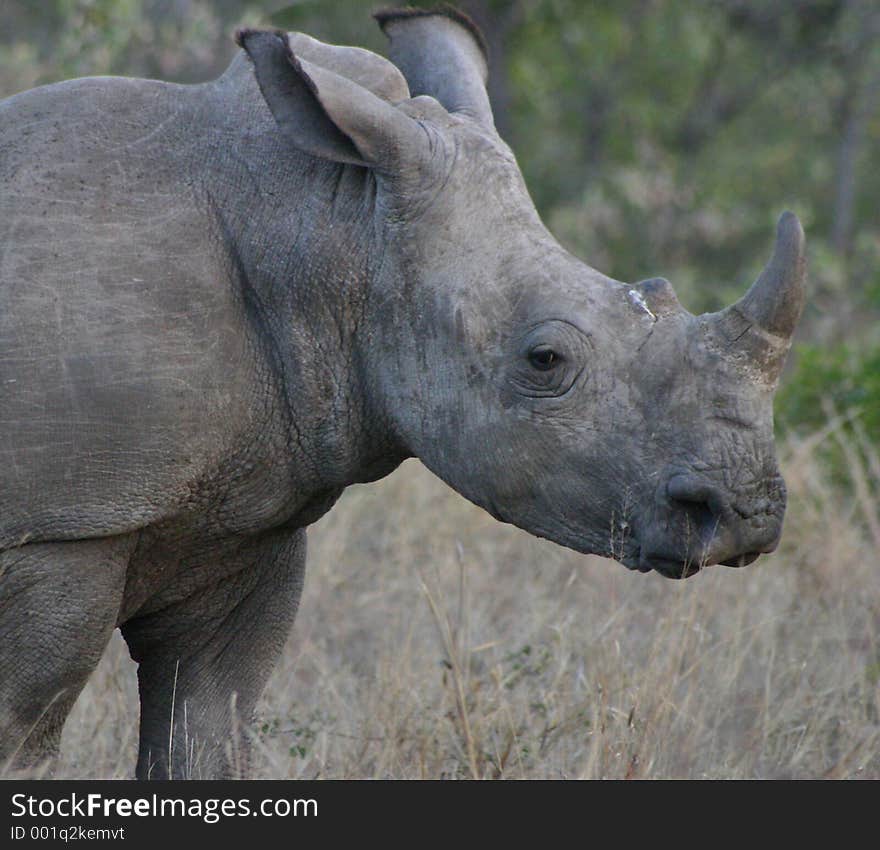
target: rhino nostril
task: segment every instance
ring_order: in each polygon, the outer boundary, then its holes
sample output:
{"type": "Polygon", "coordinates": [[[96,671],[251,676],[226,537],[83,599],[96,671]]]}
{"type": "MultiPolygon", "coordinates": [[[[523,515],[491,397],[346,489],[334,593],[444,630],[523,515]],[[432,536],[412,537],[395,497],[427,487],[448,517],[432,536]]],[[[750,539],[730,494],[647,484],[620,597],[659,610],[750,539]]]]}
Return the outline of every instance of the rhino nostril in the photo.
{"type": "Polygon", "coordinates": [[[666,492],[669,500],[682,508],[701,530],[708,530],[712,533],[729,509],[728,503],[719,489],[703,479],[687,474],[674,475],[667,483],[666,492]]]}

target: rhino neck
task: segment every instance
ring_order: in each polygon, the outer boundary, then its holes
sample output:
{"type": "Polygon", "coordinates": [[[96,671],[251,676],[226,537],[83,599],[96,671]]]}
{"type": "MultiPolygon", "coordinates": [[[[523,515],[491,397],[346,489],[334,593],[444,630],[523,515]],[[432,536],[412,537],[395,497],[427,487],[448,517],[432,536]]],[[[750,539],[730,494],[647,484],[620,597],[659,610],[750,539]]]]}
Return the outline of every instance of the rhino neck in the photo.
{"type": "Polygon", "coordinates": [[[209,169],[203,191],[212,213],[218,240],[224,247],[232,280],[250,320],[271,389],[273,429],[282,432],[296,490],[302,492],[325,491],[388,475],[407,455],[388,426],[382,403],[372,389],[368,305],[374,277],[382,260],[381,223],[375,216],[375,183],[366,169],[328,164],[283,147],[269,122],[261,131],[242,135],[221,169],[209,169]]]}

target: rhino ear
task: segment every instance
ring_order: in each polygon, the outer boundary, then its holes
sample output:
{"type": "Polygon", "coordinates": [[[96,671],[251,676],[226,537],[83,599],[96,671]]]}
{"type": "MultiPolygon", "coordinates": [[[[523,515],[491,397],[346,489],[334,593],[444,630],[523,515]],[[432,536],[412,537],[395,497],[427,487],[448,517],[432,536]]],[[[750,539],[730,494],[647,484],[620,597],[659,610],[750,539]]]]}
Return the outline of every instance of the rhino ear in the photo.
{"type": "Polygon", "coordinates": [[[483,35],[472,20],[454,7],[444,4],[434,9],[402,8],[382,10],[375,13],[374,17],[390,41],[389,55],[393,63],[403,72],[413,96],[426,95],[434,97],[450,112],[468,116],[489,129],[494,129],[494,121],[486,88],[488,74],[487,47],[483,35]]]}
{"type": "Polygon", "coordinates": [[[251,58],[261,92],[278,126],[295,147],[311,155],[335,162],[369,167],[394,172],[404,158],[415,153],[424,142],[423,134],[414,120],[358,83],[294,55],[287,34],[281,31],[241,30],[236,35],[236,41],[251,58]]]}
{"type": "Polygon", "coordinates": [[[322,42],[303,33],[287,32],[288,44],[293,54],[300,59],[322,67],[349,79],[390,103],[396,104],[410,98],[409,88],[401,71],[389,60],[369,50],[358,47],[333,45],[322,42]]]}

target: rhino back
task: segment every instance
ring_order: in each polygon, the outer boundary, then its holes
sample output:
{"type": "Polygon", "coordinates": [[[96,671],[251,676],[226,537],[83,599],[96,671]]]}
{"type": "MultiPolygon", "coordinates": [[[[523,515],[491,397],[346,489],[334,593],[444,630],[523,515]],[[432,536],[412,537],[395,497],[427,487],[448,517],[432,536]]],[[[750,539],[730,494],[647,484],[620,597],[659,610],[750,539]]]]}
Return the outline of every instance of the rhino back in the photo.
{"type": "Polygon", "coordinates": [[[197,134],[199,89],[141,80],[94,78],[53,85],[15,96],[0,105],[0,414],[0,546],[31,539],[97,536],[128,531],[169,515],[191,500],[261,418],[267,418],[266,378],[239,291],[229,250],[207,204],[198,163],[205,160],[204,139],[197,134]]]}

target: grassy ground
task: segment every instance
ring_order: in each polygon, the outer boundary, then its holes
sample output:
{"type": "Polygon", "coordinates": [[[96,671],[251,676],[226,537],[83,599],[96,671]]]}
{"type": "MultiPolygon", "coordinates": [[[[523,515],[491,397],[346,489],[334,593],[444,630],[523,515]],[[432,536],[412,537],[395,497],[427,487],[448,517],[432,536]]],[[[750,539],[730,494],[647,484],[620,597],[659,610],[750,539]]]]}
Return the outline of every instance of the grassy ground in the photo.
{"type": "MultiPolygon", "coordinates": [[[[297,625],[263,699],[256,728],[259,777],[397,778],[880,777],[880,526],[877,519],[880,467],[874,454],[830,428],[810,441],[784,448],[790,503],[781,550],[740,571],[716,566],[682,583],[631,573],[611,561],[581,556],[499,524],[449,490],[413,460],[380,484],[350,489],[335,509],[311,531],[308,576],[297,625]],[[837,444],[836,477],[845,479],[843,489],[833,489],[815,454],[818,443],[837,444]]],[[[129,777],[133,771],[137,735],[134,667],[118,634],[67,722],[59,777],[129,777]]]]}

